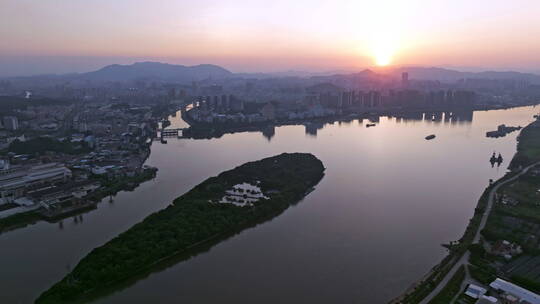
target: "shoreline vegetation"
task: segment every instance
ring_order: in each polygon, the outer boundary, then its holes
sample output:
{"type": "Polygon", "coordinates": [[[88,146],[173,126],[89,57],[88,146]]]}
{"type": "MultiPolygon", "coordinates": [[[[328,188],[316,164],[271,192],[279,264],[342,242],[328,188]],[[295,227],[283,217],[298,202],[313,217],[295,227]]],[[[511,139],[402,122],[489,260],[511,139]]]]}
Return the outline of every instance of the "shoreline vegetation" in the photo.
{"type": "MultiPolygon", "coordinates": [[[[414,304],[419,303],[433,291],[465,253],[473,247],[473,239],[478,229],[487,204],[490,191],[497,185],[515,176],[521,169],[531,165],[540,161],[540,121],[537,116],[537,119],[521,130],[517,140],[517,151],[512,160],[509,166],[510,171],[498,180],[490,184],[485,190],[481,196],[475,209],[473,217],[470,220],[462,237],[457,241],[444,246],[450,250],[448,254],[440,263],[436,265],[423,277],[406,290],[402,295],[390,301],[390,303],[414,304]]],[[[484,232],[485,228],[480,232],[484,232]]],[[[445,290],[449,290],[445,286],[445,290]]]]}
{"type": "Polygon", "coordinates": [[[452,277],[448,284],[444,287],[442,291],[429,302],[429,304],[446,304],[451,303],[455,296],[459,293],[461,286],[462,281],[464,280],[466,275],[466,271],[465,266],[462,265],[458,270],[452,277]]]}
{"type": "Polygon", "coordinates": [[[488,187],[482,194],[477,206],[474,211],[474,215],[470,220],[462,237],[454,243],[442,245],[449,250],[448,255],[438,264],[433,267],[425,276],[406,290],[404,294],[393,300],[389,303],[415,304],[420,303],[425,297],[429,295],[444,278],[456,263],[468,249],[473,240],[481,221],[482,215],[485,210],[490,190],[503,179],[501,179],[488,187]]]}
{"type": "Polygon", "coordinates": [[[301,201],[319,182],[323,178],[325,169],[321,161],[311,154],[301,153],[283,154],[248,163],[221,173],[217,176],[209,178],[183,195],[177,198],[166,208],[150,215],[142,221],[100,247],[94,249],[63,279],[41,294],[36,303],[74,303],[84,302],[104,293],[113,292],[116,287],[149,273],[161,265],[200,246],[211,244],[254,225],[268,220],[284,212],[288,207],[301,201]],[[244,206],[238,206],[232,203],[220,203],[220,199],[230,190],[245,182],[258,185],[266,197],[244,206]]]}

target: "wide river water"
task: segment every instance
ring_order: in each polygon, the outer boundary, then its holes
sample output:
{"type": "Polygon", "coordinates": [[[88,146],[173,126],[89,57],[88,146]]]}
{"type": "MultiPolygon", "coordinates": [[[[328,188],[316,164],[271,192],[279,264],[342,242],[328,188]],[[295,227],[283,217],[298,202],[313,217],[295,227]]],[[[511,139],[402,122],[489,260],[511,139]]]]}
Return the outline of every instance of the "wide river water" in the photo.
{"type": "MultiPolygon", "coordinates": [[[[167,144],[154,142],[147,164],[160,168],[156,178],[143,184],[132,192],[120,192],[111,203],[107,198],[93,211],[54,224],[42,222],[0,235],[0,303],[31,303],[38,295],[64,276],[86,254],[152,213],[165,207],[173,200],[207,178],[246,162],[285,152],[310,152],[322,160],[326,168],[326,175],[313,192],[302,201],[272,220],[246,230],[218,244],[200,255],[152,274],[124,289],[100,299],[97,303],[384,303],[396,296],[423,275],[446,254],[441,244],[458,239],[462,234],[488,181],[502,176],[516,148],[517,131],[499,139],[486,138],[484,134],[501,124],[525,126],[539,110],[533,107],[507,109],[441,116],[419,115],[406,118],[382,117],[376,127],[366,128],[367,120],[318,125],[277,126],[274,131],[228,134],[216,139],[169,139],[167,144]],[[505,158],[501,167],[492,167],[488,160],[494,150],[505,158]],[[438,136],[433,140],[424,140],[429,133],[438,136]]],[[[172,127],[183,127],[184,123],[179,116],[171,117],[172,127]]]]}

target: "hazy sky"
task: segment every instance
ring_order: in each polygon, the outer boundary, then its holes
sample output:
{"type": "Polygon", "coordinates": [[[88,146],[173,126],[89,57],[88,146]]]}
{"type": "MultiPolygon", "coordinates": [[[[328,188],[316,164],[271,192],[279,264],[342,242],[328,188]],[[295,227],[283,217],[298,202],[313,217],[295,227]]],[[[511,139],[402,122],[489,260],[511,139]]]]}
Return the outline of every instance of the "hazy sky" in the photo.
{"type": "Polygon", "coordinates": [[[371,66],[378,63],[473,67],[540,71],[540,0],[378,0],[372,1],[332,0],[194,0],[0,0],[0,76],[51,72],[56,73],[92,70],[111,63],[128,63],[139,60],[157,60],[183,64],[212,63],[219,64],[234,71],[279,71],[291,69],[315,70],[352,69],[371,66]]]}

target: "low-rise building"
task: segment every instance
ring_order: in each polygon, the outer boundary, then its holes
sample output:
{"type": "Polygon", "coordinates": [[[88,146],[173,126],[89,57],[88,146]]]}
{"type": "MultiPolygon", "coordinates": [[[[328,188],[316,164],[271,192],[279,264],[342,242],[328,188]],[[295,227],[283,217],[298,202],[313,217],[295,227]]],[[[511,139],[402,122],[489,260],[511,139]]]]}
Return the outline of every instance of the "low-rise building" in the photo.
{"type": "Polygon", "coordinates": [[[72,175],[70,170],[62,164],[52,163],[39,165],[27,167],[23,167],[11,173],[0,175],[0,197],[5,200],[9,201],[22,196],[30,189],[35,188],[47,183],[60,182],[66,182],[72,175]]]}
{"type": "Polygon", "coordinates": [[[472,298],[477,299],[481,298],[485,293],[486,295],[487,290],[484,288],[473,284],[469,284],[465,292],[466,295],[472,298]]]}
{"type": "Polygon", "coordinates": [[[501,198],[501,203],[504,205],[511,206],[515,206],[520,203],[519,202],[517,199],[516,199],[507,195],[503,195],[502,200],[501,198]]]}
{"type": "Polygon", "coordinates": [[[3,120],[3,124],[6,129],[14,131],[19,129],[19,125],[18,118],[13,116],[5,116],[3,120]]]}
{"type": "Polygon", "coordinates": [[[501,256],[507,259],[511,259],[514,256],[521,254],[523,251],[520,245],[513,243],[510,242],[506,240],[499,240],[493,245],[491,249],[491,253],[495,255],[501,256]]]}
{"type": "Polygon", "coordinates": [[[540,295],[534,293],[526,289],[506,281],[498,278],[490,284],[490,287],[496,291],[505,302],[502,303],[521,303],[540,304],[540,295]]]}
{"type": "Polygon", "coordinates": [[[85,182],[68,183],[61,186],[51,187],[29,192],[27,195],[30,200],[46,208],[67,202],[83,198],[100,187],[100,183],[98,182],[87,181],[85,182]]]}
{"type": "Polygon", "coordinates": [[[497,298],[490,296],[488,296],[484,295],[480,297],[476,303],[477,304],[489,304],[500,303],[497,298]]]}

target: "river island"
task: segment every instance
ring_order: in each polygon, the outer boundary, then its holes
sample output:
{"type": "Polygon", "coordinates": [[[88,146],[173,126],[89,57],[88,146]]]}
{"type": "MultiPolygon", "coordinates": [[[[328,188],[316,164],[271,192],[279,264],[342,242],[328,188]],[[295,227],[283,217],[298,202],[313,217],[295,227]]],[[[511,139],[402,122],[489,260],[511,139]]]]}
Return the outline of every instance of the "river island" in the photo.
{"type": "Polygon", "coordinates": [[[290,206],[302,200],[324,176],[324,167],[321,161],[311,154],[301,153],[284,153],[279,155],[247,163],[206,180],[175,200],[166,208],[150,215],[142,221],[100,247],[96,248],[80,261],[72,271],[38,298],[35,303],[67,303],[78,302],[122,282],[149,271],[155,265],[195,247],[228,234],[234,233],[279,215],[290,206]]]}

